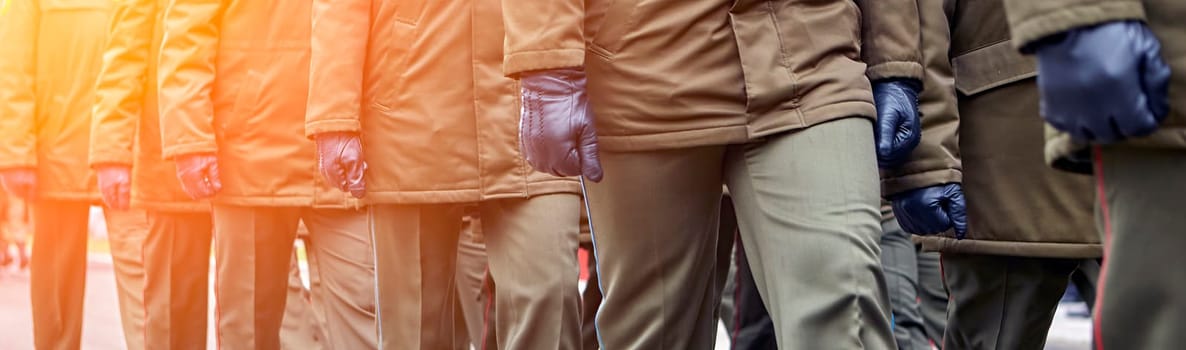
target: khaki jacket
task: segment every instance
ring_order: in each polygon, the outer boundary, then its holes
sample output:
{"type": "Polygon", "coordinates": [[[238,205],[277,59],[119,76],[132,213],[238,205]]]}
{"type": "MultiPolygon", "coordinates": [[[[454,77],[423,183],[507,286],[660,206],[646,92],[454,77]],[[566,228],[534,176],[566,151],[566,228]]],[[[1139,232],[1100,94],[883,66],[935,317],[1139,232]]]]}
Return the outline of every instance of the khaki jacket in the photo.
{"type": "Polygon", "coordinates": [[[602,151],[637,151],[741,143],[846,117],[875,118],[869,80],[889,77],[922,78],[915,0],[735,0],[503,0],[507,31],[504,73],[513,75],[527,71],[582,66],[588,73],[589,96],[593,104],[602,151]]]}
{"type": "Polygon", "coordinates": [[[217,153],[223,189],[212,200],[217,203],[251,206],[357,207],[359,203],[347,194],[325,185],[318,171],[315,145],[304,136],[304,119],[309,75],[311,1],[263,0],[170,0],[164,18],[164,37],[161,47],[158,75],[162,154],[165,158],[197,153],[217,153]]]}
{"type": "Polygon", "coordinates": [[[518,138],[519,97],[517,82],[501,75],[503,31],[498,0],[439,1],[425,0],[315,0],[312,70],[306,129],[308,135],[326,132],[360,132],[369,169],[366,178],[368,203],[454,203],[503,198],[519,198],[558,192],[579,193],[579,187],[573,179],[556,177],[533,171],[519,153],[518,138]]]}
{"type": "Polygon", "coordinates": [[[95,180],[87,165],[87,150],[89,141],[95,79],[99,71],[108,20],[109,3],[105,0],[5,0],[0,7],[0,169],[17,168],[37,168],[39,197],[48,199],[97,201],[99,197],[95,180]]]}
{"type": "MultiPolygon", "coordinates": [[[[1126,141],[1120,144],[1124,146],[1180,149],[1186,149],[1186,21],[1186,1],[1175,0],[1005,0],[1015,47],[1023,47],[1049,35],[1060,33],[1068,29],[1119,20],[1140,20],[1146,22],[1160,40],[1162,47],[1162,56],[1172,69],[1169,95],[1170,113],[1159,130],[1149,136],[1126,141]]],[[[1087,145],[1073,140],[1066,134],[1051,130],[1047,132],[1046,157],[1050,164],[1063,169],[1082,172],[1090,172],[1089,157],[1085,156],[1087,145]]]]}
{"type": "Polygon", "coordinates": [[[1054,170],[1046,166],[1043,155],[1044,130],[1039,111],[1035,61],[1016,52],[1011,43],[1002,3],[996,1],[920,0],[927,74],[926,89],[920,98],[924,118],[923,141],[906,164],[884,176],[883,184],[886,194],[951,182],[962,182],[968,209],[969,232],[965,239],[959,241],[949,234],[915,237],[927,250],[956,253],[1062,258],[1099,258],[1102,254],[1099,235],[1094,227],[1092,186],[1090,177],[1054,170]]]}
{"type": "Polygon", "coordinates": [[[157,107],[157,60],[163,32],[162,19],[167,4],[166,0],[128,0],[114,4],[106,49],[96,91],[97,99],[91,134],[90,165],[111,164],[129,166],[132,170],[132,187],[131,200],[133,206],[155,210],[178,211],[208,211],[210,203],[195,201],[183,192],[177,179],[174,162],[163,160],[161,149],[160,124],[157,107]]]}

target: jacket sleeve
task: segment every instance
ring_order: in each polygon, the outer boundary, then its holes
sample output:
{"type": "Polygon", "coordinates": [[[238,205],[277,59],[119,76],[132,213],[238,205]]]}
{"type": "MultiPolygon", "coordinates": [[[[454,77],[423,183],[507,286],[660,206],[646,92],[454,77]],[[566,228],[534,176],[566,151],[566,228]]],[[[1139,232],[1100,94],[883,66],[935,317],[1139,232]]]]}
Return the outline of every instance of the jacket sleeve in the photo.
{"type": "Polygon", "coordinates": [[[212,91],[215,79],[215,65],[219,36],[216,19],[221,9],[221,0],[170,0],[163,19],[164,34],[160,50],[158,77],[158,93],[163,157],[169,159],[182,155],[201,153],[215,153],[217,149],[213,123],[214,114],[212,91]]]}
{"type": "Polygon", "coordinates": [[[925,68],[924,89],[920,95],[920,111],[922,115],[922,139],[907,162],[896,168],[882,170],[882,192],[885,197],[910,190],[948,183],[962,183],[962,168],[959,146],[959,133],[960,121],[954,75],[949,54],[950,32],[948,21],[951,8],[944,5],[950,1],[938,0],[918,0],[922,34],[921,39],[925,68]]]}
{"type": "Polygon", "coordinates": [[[505,33],[503,70],[506,75],[511,76],[528,71],[563,68],[581,67],[584,63],[585,50],[584,23],[585,9],[583,0],[501,0],[502,4],[505,33]]]}
{"type": "Polygon", "coordinates": [[[36,41],[39,16],[36,0],[0,0],[0,169],[37,167],[35,116],[35,100],[36,41]]]}
{"type": "Polygon", "coordinates": [[[150,45],[153,34],[153,16],[155,12],[155,0],[134,0],[114,3],[107,45],[104,52],[102,66],[97,82],[95,112],[92,120],[89,159],[89,165],[112,164],[131,166],[133,162],[133,147],[138,121],[142,113],[149,60],[150,45]]]}
{"type": "Polygon", "coordinates": [[[867,75],[870,80],[876,80],[888,78],[910,78],[922,80],[923,76],[922,57],[920,45],[920,30],[919,9],[916,0],[855,0],[861,10],[862,59],[867,65],[867,75]]]}
{"type": "Polygon", "coordinates": [[[367,49],[371,24],[372,0],[315,0],[313,5],[310,80],[305,129],[306,136],[311,137],[316,134],[330,132],[359,132],[364,73],[366,65],[367,49]]]}
{"type": "Polygon", "coordinates": [[[1004,0],[1013,41],[1015,46],[1024,49],[1037,40],[1075,28],[1108,22],[1126,20],[1145,20],[1145,15],[1142,0],[1004,0]]]}

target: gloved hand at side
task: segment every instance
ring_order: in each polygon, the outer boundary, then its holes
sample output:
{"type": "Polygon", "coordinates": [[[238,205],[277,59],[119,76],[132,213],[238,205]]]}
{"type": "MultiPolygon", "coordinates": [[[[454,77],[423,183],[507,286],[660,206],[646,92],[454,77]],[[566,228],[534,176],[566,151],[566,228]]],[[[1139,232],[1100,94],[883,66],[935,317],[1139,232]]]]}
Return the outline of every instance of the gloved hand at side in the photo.
{"type": "Polygon", "coordinates": [[[354,198],[362,198],[366,195],[365,184],[365,178],[366,165],[360,139],[357,133],[333,132],[314,135],[314,139],[317,145],[319,167],[322,175],[331,186],[335,186],[344,192],[349,192],[354,198]]]}
{"type": "Polygon", "coordinates": [[[599,161],[597,137],[591,110],[586,92],[584,71],[574,69],[558,69],[524,73],[521,77],[521,89],[520,148],[527,162],[536,170],[559,176],[581,176],[595,182],[602,180],[603,172],[599,161]]]}
{"type": "Polygon", "coordinates": [[[1160,56],[1160,42],[1143,23],[1134,21],[1121,21],[1074,29],[1065,33],[1038,41],[1029,48],[1035,51],[1038,59],[1038,84],[1041,96],[1041,113],[1045,120],[1057,129],[1067,132],[1075,139],[1104,144],[1150,134],[1156,130],[1169,111],[1167,96],[1170,76],[1170,69],[1160,56]]]}
{"type": "Polygon", "coordinates": [[[875,124],[875,135],[878,164],[880,168],[891,168],[905,162],[915,147],[921,142],[921,124],[918,103],[918,97],[923,85],[915,79],[884,79],[873,82],[872,86],[877,112],[877,120],[875,124]]]}
{"type": "Polygon", "coordinates": [[[967,232],[966,206],[961,184],[951,183],[916,189],[895,195],[890,198],[894,213],[903,230],[913,234],[928,235],[941,233],[954,228],[957,239],[963,239],[967,232]]]}
{"type": "Polygon", "coordinates": [[[217,157],[212,153],[197,153],[177,156],[175,160],[177,173],[182,188],[191,198],[198,200],[213,197],[221,188],[217,157]]]}
{"type": "Polygon", "coordinates": [[[97,175],[99,188],[102,195],[102,200],[107,207],[118,210],[127,210],[130,206],[130,200],[131,182],[130,167],[126,165],[116,164],[98,164],[94,166],[97,175]]]}
{"type": "Polygon", "coordinates": [[[35,168],[12,168],[0,170],[0,183],[8,193],[12,194],[26,201],[31,201],[35,199],[37,194],[37,174],[35,168]]]}

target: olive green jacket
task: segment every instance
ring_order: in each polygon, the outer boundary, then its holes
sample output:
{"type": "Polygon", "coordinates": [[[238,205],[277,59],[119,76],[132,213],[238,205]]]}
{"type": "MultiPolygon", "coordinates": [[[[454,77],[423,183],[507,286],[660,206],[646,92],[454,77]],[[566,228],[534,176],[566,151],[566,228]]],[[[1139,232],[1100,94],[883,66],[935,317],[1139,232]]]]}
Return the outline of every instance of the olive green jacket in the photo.
{"type": "MultiPolygon", "coordinates": [[[[1114,21],[1135,20],[1145,21],[1162,43],[1162,55],[1173,71],[1169,93],[1170,113],[1158,131],[1149,136],[1125,141],[1121,146],[1186,149],[1186,19],[1186,0],[1005,0],[1011,30],[1015,47],[1021,48],[1045,37],[1075,28],[1114,21]]],[[[1089,157],[1085,156],[1088,144],[1074,141],[1066,134],[1051,130],[1047,132],[1045,151],[1047,161],[1058,168],[1082,172],[1090,172],[1089,157]]]]}

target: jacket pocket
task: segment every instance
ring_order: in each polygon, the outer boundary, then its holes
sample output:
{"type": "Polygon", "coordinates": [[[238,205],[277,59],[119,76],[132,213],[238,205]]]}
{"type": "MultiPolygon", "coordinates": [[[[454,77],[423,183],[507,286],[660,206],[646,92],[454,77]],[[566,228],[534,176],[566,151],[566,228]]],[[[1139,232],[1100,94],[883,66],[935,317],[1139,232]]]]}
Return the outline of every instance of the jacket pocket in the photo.
{"type": "Polygon", "coordinates": [[[262,83],[262,78],[260,73],[253,70],[248,71],[235,96],[230,112],[223,117],[218,123],[223,131],[242,132],[242,130],[234,130],[241,127],[245,127],[255,110],[260,96],[262,83]]]}
{"type": "Polygon", "coordinates": [[[606,12],[602,18],[600,25],[596,26],[597,32],[593,34],[593,38],[590,43],[592,53],[608,58],[621,49],[622,45],[622,38],[636,25],[638,4],[642,0],[603,0],[611,2],[607,5],[606,12]]]}
{"type": "Polygon", "coordinates": [[[1001,42],[965,53],[955,57],[952,61],[956,89],[961,93],[967,96],[975,95],[1001,86],[1031,78],[1036,77],[1036,62],[1033,58],[1022,55],[1015,50],[1009,40],[1001,42]]]}
{"type": "Polygon", "coordinates": [[[423,14],[427,0],[407,0],[403,1],[394,1],[394,19],[399,22],[414,26],[419,22],[423,14]]]}

